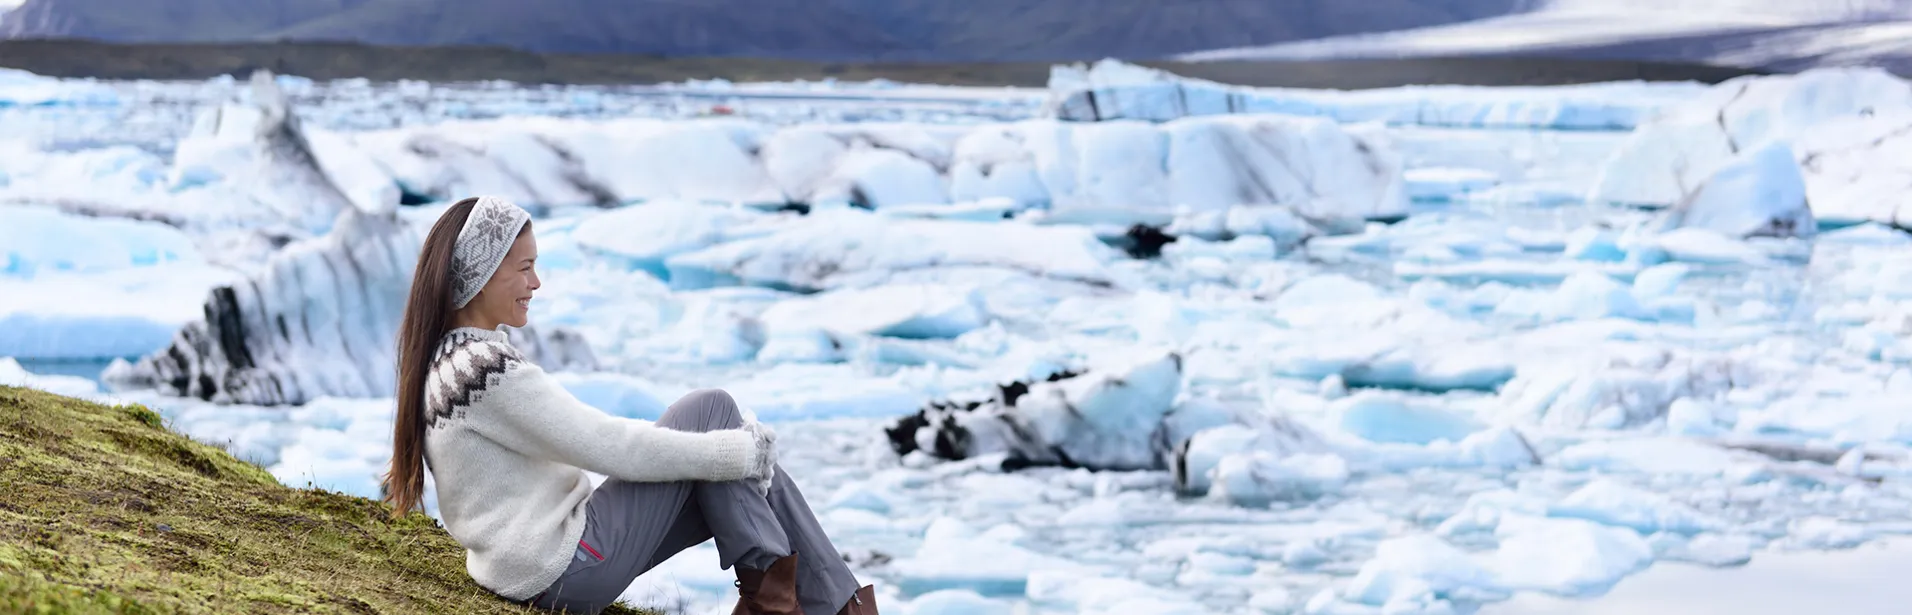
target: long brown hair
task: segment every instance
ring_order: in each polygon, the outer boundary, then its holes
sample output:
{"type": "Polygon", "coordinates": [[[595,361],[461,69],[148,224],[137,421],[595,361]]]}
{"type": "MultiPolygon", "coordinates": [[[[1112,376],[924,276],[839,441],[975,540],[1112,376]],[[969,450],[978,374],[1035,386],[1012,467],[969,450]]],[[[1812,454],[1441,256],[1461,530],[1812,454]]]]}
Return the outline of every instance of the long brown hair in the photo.
{"type": "Polygon", "coordinates": [[[393,452],[382,488],[384,499],[394,506],[393,517],[399,517],[421,506],[425,486],[424,439],[426,428],[425,387],[437,345],[449,327],[452,311],[449,278],[455,242],[478,199],[470,198],[454,203],[437,221],[427,235],[413,273],[411,288],[397,336],[397,407],[394,423],[393,452]]]}

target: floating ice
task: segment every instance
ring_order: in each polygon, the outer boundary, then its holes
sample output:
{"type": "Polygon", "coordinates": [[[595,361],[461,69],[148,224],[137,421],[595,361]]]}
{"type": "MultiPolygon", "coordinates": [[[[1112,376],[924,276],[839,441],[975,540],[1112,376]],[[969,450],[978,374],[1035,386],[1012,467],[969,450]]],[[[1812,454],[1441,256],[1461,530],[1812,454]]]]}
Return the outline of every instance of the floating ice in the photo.
{"type": "Polygon", "coordinates": [[[1211,498],[1242,506],[1257,507],[1276,502],[1308,501],[1336,491],[1350,478],[1348,463],[1340,457],[1332,454],[1310,454],[1280,455],[1257,451],[1223,457],[1211,473],[1212,486],[1209,492],[1211,498]]]}
{"type": "Polygon", "coordinates": [[[1723,475],[1747,462],[1727,450],[1700,442],[1674,438],[1638,438],[1632,439],[1593,441],[1575,445],[1557,453],[1551,459],[1556,465],[1569,470],[1595,470],[1620,473],[1639,473],[1703,477],[1723,475]]]}
{"type": "Polygon", "coordinates": [[[1180,390],[1184,364],[1180,355],[1155,351],[1141,351],[1101,360],[1085,374],[1071,374],[1052,381],[1002,386],[999,398],[973,404],[934,404],[894,423],[887,432],[898,455],[920,450],[949,460],[1000,454],[1024,464],[1068,464],[1100,469],[1154,469],[1165,465],[1156,437],[1180,390]]]}
{"type": "Polygon", "coordinates": [[[942,517],[929,524],[916,555],[900,559],[891,565],[898,578],[899,589],[907,593],[926,593],[939,590],[967,589],[986,596],[1009,596],[1025,594],[1032,574],[1045,571],[1061,571],[1078,574],[1086,570],[1085,566],[1067,560],[1036,553],[981,532],[954,518],[942,517]]]}
{"type": "Polygon", "coordinates": [[[41,272],[91,272],[174,263],[203,263],[190,237],[177,229],[164,224],[126,219],[95,218],[64,213],[50,208],[15,206],[0,208],[0,275],[30,278],[41,272]]]}
{"type": "Polygon", "coordinates": [[[1719,168],[1670,212],[1663,224],[1673,228],[1703,228],[1736,238],[1755,236],[1785,237],[1810,236],[1816,232],[1816,223],[1808,206],[1806,185],[1790,143],[1781,141],[1769,144],[1719,168]]]}
{"type": "Polygon", "coordinates": [[[907,615],[970,615],[983,613],[1002,612],[1008,608],[1004,603],[984,597],[971,590],[941,590],[930,592],[917,597],[909,602],[904,610],[907,615]]]}
{"type": "Polygon", "coordinates": [[[1072,121],[1100,121],[1130,119],[1161,121],[1193,116],[1245,113],[1279,113],[1328,117],[1345,122],[1382,121],[1391,123],[1441,126],[1627,130],[1649,117],[1657,110],[1693,88],[1680,85],[1621,83],[1544,88],[1489,88],[1438,86],[1413,86],[1352,92],[1238,87],[1189,78],[1106,59],[1089,67],[1055,67],[1049,82],[1054,115],[1072,121]]]}
{"type": "Polygon", "coordinates": [[[0,386],[12,386],[36,389],[62,395],[86,399],[109,401],[95,382],[81,377],[35,374],[27,371],[13,357],[0,357],[0,386]]]}
{"type": "Polygon", "coordinates": [[[1472,417],[1448,408],[1412,402],[1400,396],[1371,392],[1359,394],[1336,402],[1332,411],[1340,428],[1349,433],[1374,442],[1426,444],[1439,440],[1460,441],[1485,426],[1472,417]]]}
{"type": "Polygon", "coordinates": [[[45,359],[95,359],[134,358],[166,348],[181,327],[203,317],[203,303],[209,289],[234,282],[238,276],[231,271],[204,265],[176,263],[73,274],[42,273],[30,280],[0,275],[0,356],[45,359]]]}
{"type": "Polygon", "coordinates": [[[664,264],[667,258],[729,241],[760,236],[771,232],[770,216],[742,208],[678,201],[663,201],[630,206],[595,215],[580,222],[572,235],[581,250],[593,255],[612,260],[624,266],[648,271],[661,278],[668,279],[664,264]]]}
{"type": "Polygon", "coordinates": [[[1404,174],[1410,198],[1419,201],[1436,201],[1449,200],[1459,196],[1482,191],[1497,186],[1500,181],[1499,175],[1492,172],[1478,169],[1433,167],[1427,168],[1411,169],[1404,174]]]}
{"type": "Polygon", "coordinates": [[[894,284],[870,288],[843,289],[779,302],[763,312],[759,318],[774,337],[779,330],[798,330],[819,329],[835,334],[865,334],[918,339],[953,338],[984,325],[986,317],[980,306],[981,300],[974,288],[932,285],[894,284]]]}
{"type": "Polygon", "coordinates": [[[1513,516],[1502,519],[1496,531],[1500,543],[1489,564],[1499,582],[1508,589],[1535,590],[1570,596],[1602,593],[1624,577],[1647,567],[1655,558],[1651,547],[1639,534],[1627,529],[1610,527],[1583,520],[1513,516]]]}
{"type": "Polygon", "coordinates": [[[1688,215],[1699,214],[1703,223],[1726,233],[1801,231],[1797,210],[1802,196],[1819,219],[1898,221],[1900,202],[1876,196],[1878,187],[1863,177],[1891,174],[1867,172],[1895,158],[1883,150],[1901,147],[1893,137],[1912,108],[1912,86],[1882,70],[1865,68],[1814,69],[1796,75],[1745,77],[1729,80],[1641,125],[1628,141],[1612,155],[1589,201],[1668,206],[1692,200],[1688,215]],[[1792,178],[1803,174],[1803,188],[1792,178]]]}
{"type": "Polygon", "coordinates": [[[113,105],[121,102],[118,93],[109,86],[90,80],[65,80],[41,76],[22,70],[0,67],[0,109],[17,106],[96,105],[113,105]]]}
{"type": "Polygon", "coordinates": [[[991,224],[960,221],[895,219],[854,211],[841,211],[828,214],[814,214],[764,237],[736,241],[671,257],[665,261],[673,288],[704,288],[738,283],[782,288],[819,290],[858,283],[879,283],[892,274],[920,268],[969,266],[1006,268],[1051,278],[1095,284],[1111,284],[1107,265],[1116,253],[1085,229],[1035,226],[1015,223],[991,224]]]}
{"type": "Polygon", "coordinates": [[[1644,534],[1663,532],[1690,534],[1724,529],[1725,521],[1705,515],[1690,507],[1674,501],[1663,495],[1641,490],[1609,478],[1599,478],[1583,486],[1549,508],[1551,516],[1583,519],[1606,525],[1629,528],[1644,534]]]}

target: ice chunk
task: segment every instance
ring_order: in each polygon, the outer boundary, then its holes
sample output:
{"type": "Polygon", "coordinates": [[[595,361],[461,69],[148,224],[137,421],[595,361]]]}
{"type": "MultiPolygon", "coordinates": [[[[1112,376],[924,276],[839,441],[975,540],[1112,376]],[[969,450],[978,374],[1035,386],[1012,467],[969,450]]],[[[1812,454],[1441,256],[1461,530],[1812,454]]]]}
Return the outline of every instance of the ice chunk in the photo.
{"type": "Polygon", "coordinates": [[[1685,562],[1714,567],[1725,567],[1742,565],[1750,561],[1755,549],[1761,546],[1760,540],[1741,534],[1725,534],[1703,533],[1669,548],[1662,553],[1662,559],[1685,562]]]}
{"type": "Polygon", "coordinates": [[[1667,429],[1670,434],[1693,437],[1710,437],[1720,435],[1725,431],[1721,423],[1719,414],[1711,403],[1688,398],[1680,398],[1670,403],[1667,413],[1667,429]]]}
{"type": "Polygon", "coordinates": [[[1412,599],[1418,594],[1426,593],[1438,596],[1506,597],[1497,591],[1498,581],[1495,574],[1466,553],[1437,537],[1422,533],[1383,540],[1376,548],[1375,556],[1361,567],[1360,572],[1341,590],[1342,596],[1356,603],[1380,606],[1398,599],[1412,599]]]}
{"type": "Polygon", "coordinates": [[[113,105],[121,102],[118,93],[108,85],[89,80],[66,80],[41,76],[27,71],[9,68],[0,68],[0,109],[17,106],[27,107],[65,105],[113,105]]]}
{"type": "Polygon", "coordinates": [[[1006,268],[1052,278],[1101,284],[1110,283],[1106,264],[1116,258],[1115,252],[1086,229],[939,220],[899,220],[853,211],[811,215],[768,236],[732,242],[667,258],[666,265],[674,288],[700,288],[737,283],[799,289],[823,290],[856,281],[877,282],[897,272],[927,267],[981,266],[1006,268]]]}
{"type": "MultiPolygon", "coordinates": [[[[1032,604],[1045,608],[1060,609],[1081,613],[1121,612],[1116,607],[1150,601],[1165,601],[1179,598],[1187,602],[1186,597],[1127,578],[1098,576],[1077,571],[1045,570],[1032,572],[1028,577],[1027,597],[1032,604]]],[[[1153,610],[1125,612],[1158,612],[1153,610]]]]}
{"type": "Polygon", "coordinates": [[[1224,457],[1213,470],[1211,479],[1213,484],[1208,497],[1241,506],[1260,507],[1275,502],[1309,501],[1338,490],[1348,479],[1350,474],[1347,462],[1339,456],[1331,454],[1313,454],[1279,455],[1256,451],[1224,457]]]}
{"type": "Polygon", "coordinates": [[[45,375],[32,373],[23,368],[13,357],[0,357],[0,386],[12,386],[36,389],[60,395],[85,399],[106,400],[99,386],[89,379],[73,376],[45,375]]]}
{"type": "Polygon", "coordinates": [[[1633,284],[1633,294],[1636,300],[1646,302],[1671,296],[1682,281],[1693,270],[1690,265],[1678,263],[1667,263],[1650,267],[1636,274],[1633,284]]]}
{"type": "Polygon", "coordinates": [[[1794,548],[1809,549],[1845,549],[1855,547],[1874,538],[1875,530],[1861,525],[1823,516],[1814,516],[1794,520],[1788,528],[1786,544],[1794,548]]]}
{"type": "Polygon", "coordinates": [[[1051,111],[1056,117],[1073,121],[1103,121],[1125,119],[1162,121],[1194,116],[1242,113],[1274,113],[1326,117],[1345,122],[1387,122],[1393,124],[1447,126],[1623,130],[1632,128],[1674,97],[1690,96],[1691,86],[1625,83],[1537,88],[1414,86],[1345,92],[1272,88],[1248,88],[1183,77],[1114,60],[1104,60],[1087,67],[1054,67],[1050,77],[1051,111]]]}
{"type": "Polygon", "coordinates": [[[1548,503],[1540,498],[1506,489],[1494,489],[1470,495],[1459,510],[1440,523],[1436,530],[1441,536],[1454,536],[1462,534],[1495,531],[1503,519],[1514,515],[1543,516],[1547,513],[1548,503]]]}
{"type": "Polygon", "coordinates": [[[1867,68],[1823,68],[1785,76],[1732,78],[1641,125],[1611,156],[1589,201],[1674,206],[1714,180],[1721,182],[1717,200],[1705,217],[1742,229],[1760,220],[1798,220],[1790,213],[1776,215],[1775,206],[1790,210],[1797,205],[1787,193],[1798,190],[1789,175],[1803,172],[1804,198],[1819,219],[1896,221],[1901,202],[1877,197],[1883,187],[1869,179],[1887,174],[1866,171],[1894,160],[1907,109],[1912,107],[1912,86],[1882,70],[1867,68]],[[1792,156],[1802,163],[1787,171],[1775,144],[1792,142],[1792,156]],[[1759,192],[1782,198],[1750,200],[1759,192]]]}
{"type": "Polygon", "coordinates": [[[1667,228],[1703,228],[1736,238],[1756,236],[1780,237],[1811,236],[1818,229],[1807,202],[1806,185],[1790,143],[1778,140],[1723,166],[1673,209],[1662,223],[1667,228]]]}
{"type": "MultiPolygon", "coordinates": [[[[272,257],[261,271],[243,282],[214,288],[205,296],[201,319],[187,323],[174,338],[171,346],[148,354],[135,363],[114,365],[102,377],[118,385],[156,387],[173,394],[220,402],[264,405],[297,404],[321,397],[381,397],[393,390],[393,340],[422,236],[392,214],[372,215],[348,208],[328,235],[291,244],[272,257]]],[[[569,341],[551,344],[552,353],[531,352],[540,348],[524,345],[533,361],[555,371],[568,367],[563,359],[580,349],[578,344],[569,341]]],[[[521,335],[541,335],[528,328],[521,335]]]]}
{"type": "Polygon", "coordinates": [[[63,274],[44,272],[31,279],[0,276],[0,356],[45,359],[97,359],[132,358],[165,349],[182,326],[204,317],[203,306],[208,290],[234,282],[239,276],[228,270],[205,265],[176,263],[163,265],[118,269],[87,273],[63,274]]]}
{"type": "Polygon", "coordinates": [[[1059,571],[1075,574],[1086,572],[1086,566],[1066,560],[1033,552],[1019,546],[995,539],[951,517],[939,517],[929,525],[916,554],[895,561],[891,566],[898,578],[898,588],[907,593],[926,593],[939,590],[966,589],[988,596],[1012,596],[1027,593],[1032,574],[1045,571],[1059,571]]]}
{"type": "Polygon", "coordinates": [[[1591,261],[1620,262],[1625,260],[1627,255],[1617,244],[1619,234],[1611,229],[1590,226],[1581,228],[1568,235],[1563,251],[1563,257],[1574,259],[1591,261]]]}
{"type": "Polygon", "coordinates": [[[1598,478],[1583,486],[1552,506],[1549,511],[1552,516],[1583,519],[1607,525],[1633,529],[1643,534],[1666,532],[1688,534],[1723,529],[1725,522],[1704,514],[1662,495],[1641,490],[1608,478],[1598,478]]]}
{"type": "Polygon", "coordinates": [[[1560,468],[1571,470],[1596,470],[1610,472],[1683,475],[1701,477],[1721,475],[1743,463],[1739,457],[1724,449],[1695,441],[1673,438],[1629,438],[1631,439],[1591,441],[1569,447],[1554,455],[1552,459],[1560,468]]]}
{"type": "Polygon", "coordinates": [[[1500,540],[1500,546],[1493,554],[1490,566],[1499,582],[1510,589],[1535,590],[1570,596],[1602,593],[1626,576],[1645,568],[1654,560],[1653,550],[1641,536],[1627,529],[1608,527],[1584,520],[1513,516],[1501,520],[1496,533],[1500,540]]]}
{"type": "Polygon", "coordinates": [[[723,206],[672,200],[630,206],[593,216],[579,223],[571,235],[581,249],[587,253],[611,259],[625,266],[649,271],[668,280],[664,261],[671,256],[701,249],[727,241],[761,236],[769,233],[772,217],[739,207],[723,206]]]}
{"type": "Polygon", "coordinates": [[[1412,403],[1398,396],[1372,392],[1357,395],[1337,402],[1332,411],[1342,430],[1370,441],[1421,444],[1426,444],[1439,440],[1459,441],[1485,427],[1472,417],[1450,409],[1412,403]]]}
{"type": "Polygon", "coordinates": [[[204,263],[190,237],[176,228],[161,223],[115,218],[96,218],[74,215],[43,207],[12,206],[0,209],[0,275],[30,278],[41,272],[90,272],[173,263],[204,263]]]}
{"type": "Polygon", "coordinates": [[[1201,210],[1217,210],[1239,205],[1275,205],[1291,207],[1304,217],[1323,219],[1382,218],[1406,214],[1406,200],[1399,156],[1327,120],[1272,115],[1193,118],[1166,124],[1171,203],[1201,210]],[[1310,160],[1308,172],[1302,172],[1284,160],[1310,160]]]}
{"type": "Polygon", "coordinates": [[[1543,321],[1588,320],[1607,318],[1647,319],[1651,315],[1639,303],[1630,289],[1606,275],[1583,271],[1570,274],[1552,294],[1541,296],[1516,293],[1495,309],[1498,314],[1525,316],[1543,321]]]}
{"type": "Polygon", "coordinates": [[[917,597],[909,602],[904,610],[905,615],[972,615],[1007,611],[1008,607],[1002,602],[988,598],[969,590],[940,590],[930,592],[917,597]]]}
{"type": "MultiPolygon", "coordinates": [[[[1630,255],[1647,254],[1664,254],[1665,258],[1677,261],[1693,263],[1761,265],[1770,263],[1770,258],[1753,246],[1710,229],[1689,227],[1677,229],[1655,235],[1639,238],[1628,247],[1630,255]]],[[[1659,260],[1652,256],[1642,260],[1659,260]]]]}
{"type": "Polygon", "coordinates": [[[1435,167],[1412,169],[1404,173],[1410,198],[1419,201],[1444,201],[1458,196],[1481,191],[1499,185],[1500,179],[1498,174],[1481,169],[1435,167]]]}
{"type": "Polygon", "coordinates": [[[980,306],[982,300],[976,288],[915,284],[896,284],[869,288],[843,289],[779,302],[763,312],[759,318],[774,337],[778,330],[822,329],[834,334],[864,334],[916,339],[954,338],[984,325],[986,317],[980,306]]]}
{"type": "Polygon", "coordinates": [[[1205,494],[1210,487],[1213,472],[1225,458],[1256,452],[1262,452],[1280,456],[1325,450],[1320,436],[1299,423],[1282,418],[1244,424],[1224,425],[1201,431],[1193,435],[1170,461],[1178,491],[1188,494],[1205,494]]]}
{"type": "Polygon", "coordinates": [[[1180,355],[1153,350],[1140,350],[1100,360],[1084,374],[1072,373],[1044,382],[1003,385],[997,398],[971,405],[935,403],[895,422],[887,430],[894,451],[901,456],[919,450],[947,459],[964,459],[1000,453],[1019,464],[1075,464],[1096,469],[1154,469],[1163,464],[1156,437],[1180,390],[1184,364],[1180,355]]]}

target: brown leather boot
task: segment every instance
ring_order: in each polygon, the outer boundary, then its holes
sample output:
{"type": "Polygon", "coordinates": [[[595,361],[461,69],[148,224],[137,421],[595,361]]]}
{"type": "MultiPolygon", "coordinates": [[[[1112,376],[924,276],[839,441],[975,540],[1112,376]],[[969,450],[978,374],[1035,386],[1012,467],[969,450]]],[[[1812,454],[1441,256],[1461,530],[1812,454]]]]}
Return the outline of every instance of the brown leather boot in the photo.
{"type": "Polygon", "coordinates": [[[873,586],[867,585],[856,591],[851,600],[839,611],[837,615],[878,615],[878,611],[875,598],[873,586]]]}
{"type": "Polygon", "coordinates": [[[734,566],[740,597],[732,615],[803,615],[796,593],[797,555],[793,553],[772,563],[768,570],[760,571],[740,566],[734,566]]]}

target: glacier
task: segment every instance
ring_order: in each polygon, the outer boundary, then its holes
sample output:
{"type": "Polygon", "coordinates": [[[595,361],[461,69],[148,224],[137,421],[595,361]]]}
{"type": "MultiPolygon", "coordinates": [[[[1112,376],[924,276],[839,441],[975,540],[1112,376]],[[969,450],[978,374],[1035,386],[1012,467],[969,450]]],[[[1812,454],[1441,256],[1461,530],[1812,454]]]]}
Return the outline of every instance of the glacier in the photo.
{"type": "Polygon", "coordinates": [[[1378,122],[1393,124],[1482,128],[1528,128],[1578,130],[1629,130],[1654,118],[1662,108],[1678,104],[1702,90],[1702,84],[1623,82],[1554,87],[1410,86],[1357,91],[1334,91],[1240,87],[1178,76],[1164,71],[1108,59],[1093,64],[1054,67],[1049,80],[1050,108],[1055,117],[1076,121],[1139,120],[1163,122],[1192,116],[1269,113],[1330,118],[1341,123],[1378,122]]]}
{"type": "MultiPolygon", "coordinates": [[[[1682,562],[1729,569],[1792,550],[1845,550],[1912,529],[1912,428],[1893,404],[1912,390],[1912,346],[1903,342],[1912,239],[1886,214],[1902,81],[1853,70],[1752,78],[1727,86],[1607,84],[1557,88],[1406,88],[1375,92],[1277,92],[1321,107],[1068,119],[1035,112],[1047,90],[955,91],[912,85],[686,84],[636,92],[518,85],[322,83],[292,78],[152,83],[35,81],[51,89],[105,87],[134,115],[125,134],[96,144],[45,138],[63,130],[101,140],[100,105],[15,106],[0,111],[0,383],[153,406],[175,427],[267,468],[280,481],[372,496],[390,450],[390,332],[421,231],[457,197],[484,190],[522,199],[534,210],[543,282],[528,329],[510,335],[584,402],[621,417],[653,418],[685,391],[722,386],[790,442],[783,459],[852,567],[902,613],[1487,613],[1541,593],[1600,605],[1612,585],[1682,562]],[[729,98],[737,113],[708,118],[706,101],[729,98]],[[294,103],[277,116],[268,82],[294,103]],[[1673,159],[1696,165],[1675,180],[1673,159]]],[[[624,591],[627,601],[683,612],[724,611],[734,588],[708,545],[674,558],[624,591]]],[[[1129,111],[1153,113],[1206,85],[1123,84],[1107,65],[1095,80],[1129,111]]]]}

